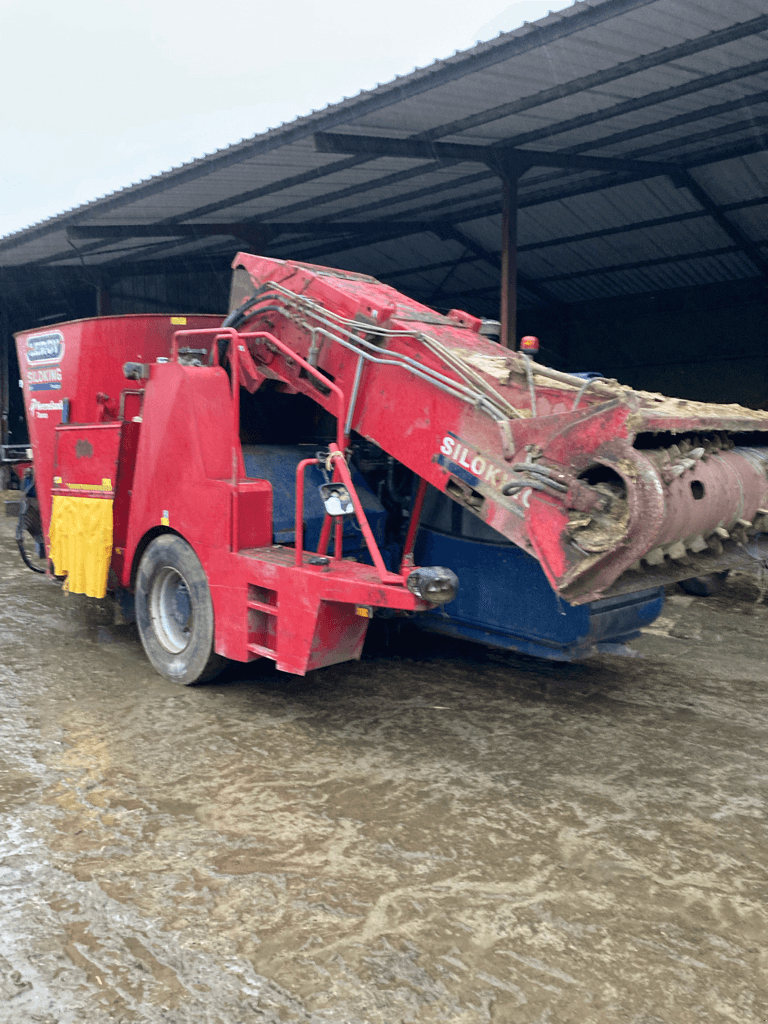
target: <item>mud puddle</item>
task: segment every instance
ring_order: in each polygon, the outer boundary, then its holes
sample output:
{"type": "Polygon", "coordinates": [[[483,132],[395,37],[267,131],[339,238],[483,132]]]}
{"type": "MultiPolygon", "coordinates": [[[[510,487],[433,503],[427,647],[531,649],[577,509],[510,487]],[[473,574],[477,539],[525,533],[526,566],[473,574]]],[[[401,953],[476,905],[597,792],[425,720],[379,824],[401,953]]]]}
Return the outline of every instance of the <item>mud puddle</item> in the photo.
{"type": "Polygon", "coordinates": [[[768,1018],[768,878],[766,822],[768,726],[766,604],[744,582],[711,600],[673,593],[659,627],[632,645],[644,656],[558,666],[430,639],[298,680],[263,666],[238,667],[215,685],[179,689],[152,673],[132,628],[112,625],[108,607],[69,595],[18,567],[10,521],[0,520],[0,700],[0,1022],[44,1024],[241,1024],[283,1022],[362,1024],[513,1022],[523,1024],[692,1024],[703,1020],[755,1024],[768,1018]]]}

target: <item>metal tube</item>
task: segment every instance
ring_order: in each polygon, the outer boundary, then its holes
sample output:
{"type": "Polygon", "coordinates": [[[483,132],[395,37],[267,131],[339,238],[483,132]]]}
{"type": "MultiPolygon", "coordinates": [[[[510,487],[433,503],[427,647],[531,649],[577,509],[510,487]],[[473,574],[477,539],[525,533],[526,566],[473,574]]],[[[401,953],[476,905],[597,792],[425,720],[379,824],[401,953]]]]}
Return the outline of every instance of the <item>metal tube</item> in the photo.
{"type": "Polygon", "coordinates": [[[531,414],[534,418],[537,414],[535,387],[532,362],[529,356],[525,353],[522,354],[525,361],[527,381],[528,381],[530,399],[531,403],[531,414]]]}
{"type": "Polygon", "coordinates": [[[326,555],[330,541],[330,537],[332,524],[332,517],[326,514],[323,523],[319,540],[317,553],[323,556],[326,555]]]}
{"type": "Polygon", "coordinates": [[[518,175],[512,172],[502,178],[502,228],[501,251],[501,291],[500,300],[501,344],[510,349],[516,349],[517,323],[517,226],[518,204],[518,175]]]}
{"type": "Polygon", "coordinates": [[[250,332],[239,335],[242,339],[264,339],[278,348],[281,352],[303,368],[327,388],[335,394],[337,401],[337,444],[342,452],[345,447],[346,434],[343,428],[345,405],[344,395],[340,388],[299,355],[292,349],[269,332],[259,331],[261,332],[250,332]]]}
{"type": "Polygon", "coordinates": [[[410,564],[408,564],[414,548],[417,533],[420,522],[427,486],[427,482],[424,478],[420,478],[412,510],[400,567],[400,574],[407,574],[410,570],[410,564]]]}
{"type": "Polygon", "coordinates": [[[347,413],[347,417],[344,429],[344,433],[345,437],[349,435],[354,411],[356,403],[362,373],[364,356],[361,352],[358,361],[352,391],[347,413]]]}
{"type": "MultiPolygon", "coordinates": [[[[336,457],[334,461],[336,470],[342,481],[346,486],[354,506],[359,525],[365,539],[369,552],[382,581],[386,583],[394,583],[402,585],[404,581],[400,576],[389,572],[386,567],[377,544],[354,486],[348,466],[343,458],[336,457]]],[[[328,447],[332,453],[338,450],[333,444],[328,447]]]]}
{"type": "Polygon", "coordinates": [[[303,522],[304,500],[304,474],[306,466],[318,464],[318,460],[314,458],[308,458],[299,462],[296,471],[296,507],[295,530],[295,565],[300,567],[303,563],[303,522]]]}
{"type": "MultiPolygon", "coordinates": [[[[364,356],[372,362],[387,365],[398,365],[446,392],[478,406],[484,395],[425,366],[408,356],[378,348],[358,335],[359,324],[355,322],[316,306],[311,300],[303,299],[303,303],[307,308],[305,315],[309,315],[319,322],[325,324],[337,333],[317,328],[317,332],[359,354],[362,347],[368,351],[364,356]],[[348,341],[350,337],[355,337],[355,344],[348,341]],[[388,358],[377,358],[372,352],[388,358]],[[339,332],[348,335],[346,340],[339,332]],[[437,380],[450,387],[441,386],[437,380]]],[[[255,310],[253,315],[275,309],[290,319],[294,318],[291,305],[298,306],[298,302],[289,303],[285,296],[298,301],[297,295],[275,284],[271,284],[279,294],[262,296],[262,300],[275,299],[286,304],[286,308],[281,309],[271,306],[255,310]]],[[[378,327],[375,332],[383,338],[409,336],[425,343],[429,347],[437,344],[435,340],[420,332],[411,332],[400,329],[392,330],[378,327]]],[[[518,412],[513,409],[505,415],[514,415],[518,412]]],[[[475,373],[476,383],[479,383],[479,376],[475,373]]],[[[452,365],[454,371],[460,372],[456,366],[452,365]]],[[[482,382],[487,389],[488,382],[482,382]]],[[[445,352],[440,356],[445,360],[445,352]]],[[[484,397],[492,401],[489,395],[484,397]]]]}

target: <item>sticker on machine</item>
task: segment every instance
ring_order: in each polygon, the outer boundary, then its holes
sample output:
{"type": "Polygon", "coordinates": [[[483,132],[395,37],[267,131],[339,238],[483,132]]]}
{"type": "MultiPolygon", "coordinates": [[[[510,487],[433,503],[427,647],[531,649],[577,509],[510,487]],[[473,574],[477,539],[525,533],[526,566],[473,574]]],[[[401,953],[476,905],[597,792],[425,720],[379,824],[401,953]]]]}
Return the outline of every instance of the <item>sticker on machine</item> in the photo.
{"type": "Polygon", "coordinates": [[[59,391],[62,387],[62,374],[60,362],[64,354],[65,346],[63,334],[57,330],[29,336],[26,341],[25,356],[28,368],[25,374],[27,386],[30,392],[51,391],[59,391]]]}
{"type": "Polygon", "coordinates": [[[481,480],[500,490],[512,479],[510,474],[496,466],[472,448],[462,444],[461,440],[447,434],[442,440],[439,454],[436,458],[437,462],[444,465],[447,459],[451,459],[453,464],[465,471],[457,474],[473,487],[481,480]]]}
{"type": "Polygon", "coordinates": [[[29,366],[36,366],[55,363],[59,363],[63,357],[65,348],[64,337],[61,331],[55,330],[29,336],[26,341],[26,359],[29,366]]]}
{"type": "Polygon", "coordinates": [[[32,416],[37,419],[47,419],[50,412],[63,412],[63,401],[40,402],[34,398],[30,403],[29,409],[32,416]]]}

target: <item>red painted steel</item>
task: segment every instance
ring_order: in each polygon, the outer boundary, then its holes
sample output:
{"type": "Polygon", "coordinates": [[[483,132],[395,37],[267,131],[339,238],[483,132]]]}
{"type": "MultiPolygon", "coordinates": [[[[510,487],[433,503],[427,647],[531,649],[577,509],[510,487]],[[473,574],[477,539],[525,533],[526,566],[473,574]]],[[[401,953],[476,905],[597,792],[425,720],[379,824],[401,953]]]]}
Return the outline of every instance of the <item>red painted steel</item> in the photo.
{"type": "MultiPolygon", "coordinates": [[[[108,479],[114,500],[114,548],[110,580],[130,590],[144,549],[159,533],[176,533],[191,546],[204,568],[213,604],[216,653],[242,661],[269,656],[283,670],[299,673],[360,655],[368,620],[359,610],[374,607],[411,611],[429,607],[403,585],[411,569],[414,538],[428,483],[540,560],[552,587],[573,603],[726,567],[752,536],[768,530],[768,413],[687,402],[633,391],[612,381],[579,379],[549,369],[480,337],[476,318],[456,310],[446,318],[366,276],[240,254],[233,265],[250,277],[254,295],[223,327],[215,317],[121,317],[83,321],[17,334],[44,531],[48,538],[52,488],[77,496],[76,484],[93,485],[108,479]],[[336,418],[336,443],[329,446],[334,479],[348,487],[373,566],[342,558],[340,520],[336,520],[334,557],[309,563],[302,540],[303,470],[315,459],[301,461],[297,473],[296,549],[273,544],[272,487],[268,480],[246,479],[240,437],[240,387],[254,393],[268,380],[290,394],[303,393],[336,418]],[[349,436],[367,439],[416,474],[420,482],[399,573],[387,571],[355,490],[347,463],[349,436]],[[194,366],[181,349],[199,344],[211,354],[194,366]],[[126,361],[145,365],[128,381],[122,373],[126,361]]],[[[326,516],[318,551],[326,554],[333,526],[326,516]]]]}
{"type": "Polygon", "coordinates": [[[51,504],[55,429],[62,421],[64,403],[69,402],[69,422],[94,423],[119,419],[121,394],[124,389],[137,390],[136,385],[126,381],[122,369],[125,362],[150,363],[161,357],[170,357],[172,338],[181,321],[195,327],[213,327],[221,317],[202,315],[175,316],[143,314],[85,319],[22,332],[15,335],[24,395],[26,415],[36,472],[36,486],[47,543],[51,504]]]}
{"type": "Polygon", "coordinates": [[[539,559],[553,587],[573,603],[585,603],[607,593],[630,568],[636,567],[631,586],[636,590],[656,583],[642,559],[659,549],[669,578],[685,578],[698,547],[720,528],[733,533],[741,520],[756,531],[768,502],[768,415],[736,406],[716,406],[636,392],[613,381],[585,380],[556,372],[484,339],[459,317],[443,317],[369,277],[239,253],[232,266],[248,271],[254,298],[240,325],[258,371],[308,392],[279,353],[259,339],[259,327],[279,337],[293,355],[311,361],[350,397],[359,375],[359,400],[350,399],[349,426],[539,559]],[[729,450],[733,436],[757,434],[759,447],[750,461],[729,450]],[[703,458],[692,461],[674,447],[674,439],[692,439],[705,434],[703,458]],[[669,486],[658,460],[679,472],[687,488],[669,486]],[[685,546],[685,559],[673,564],[668,550],[679,542],[685,546]],[[690,486],[699,481],[708,497],[701,503],[690,486]]]}

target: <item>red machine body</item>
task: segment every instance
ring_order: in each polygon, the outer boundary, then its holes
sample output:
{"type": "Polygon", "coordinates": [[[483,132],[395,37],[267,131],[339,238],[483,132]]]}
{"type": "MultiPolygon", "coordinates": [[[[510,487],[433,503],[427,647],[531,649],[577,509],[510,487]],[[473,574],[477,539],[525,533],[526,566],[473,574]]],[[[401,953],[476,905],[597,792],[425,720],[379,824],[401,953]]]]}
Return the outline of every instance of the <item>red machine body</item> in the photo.
{"type": "Polygon", "coordinates": [[[573,604],[728,567],[748,558],[747,545],[768,529],[768,415],[734,406],[718,407],[635,392],[611,380],[583,380],[536,365],[526,353],[508,352],[479,336],[480,320],[459,311],[443,316],[364,276],[238,253],[229,318],[133,316],[82,321],[17,335],[44,532],[55,571],[74,589],[100,596],[105,589],[135,591],[141,637],[156,668],[183,683],[208,676],[216,655],[243,661],[266,656],[294,674],[359,656],[372,607],[418,612],[450,598],[452,583],[444,570],[415,571],[411,555],[426,485],[432,485],[539,560],[552,587],[573,604]],[[303,551],[303,479],[312,455],[297,465],[295,546],[273,544],[271,482],[246,475],[243,450],[242,388],[269,412],[269,396],[306,398],[335,422],[334,438],[319,461],[360,525],[372,565],[344,558],[342,520],[327,514],[317,552],[303,551]],[[351,437],[368,444],[416,475],[416,498],[398,567],[389,570],[370,529],[347,464],[351,437]],[[204,656],[189,654],[199,639],[204,656]]]}
{"type": "MultiPolygon", "coordinates": [[[[50,519],[56,432],[60,424],[70,422],[85,424],[129,420],[140,411],[141,391],[128,383],[123,374],[124,362],[150,363],[169,355],[174,332],[187,327],[202,328],[217,326],[221,320],[216,316],[143,314],[85,319],[18,333],[16,337],[18,358],[24,393],[27,422],[36,473],[36,488],[46,532],[50,519]]],[[[114,465],[108,476],[115,478],[114,465]]]]}
{"type": "Polygon", "coordinates": [[[256,364],[241,369],[241,381],[256,389],[281,361],[258,331],[272,332],[332,378],[351,398],[347,424],[539,560],[552,587],[574,605],[749,561],[744,542],[768,529],[768,413],[681,400],[632,390],[614,381],[578,378],[535,363],[523,352],[509,352],[479,335],[480,321],[456,310],[443,317],[369,277],[240,254],[236,258],[231,306],[251,302],[245,312],[249,350],[256,364]]]}

